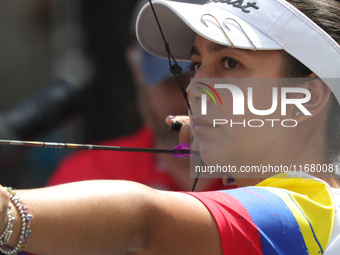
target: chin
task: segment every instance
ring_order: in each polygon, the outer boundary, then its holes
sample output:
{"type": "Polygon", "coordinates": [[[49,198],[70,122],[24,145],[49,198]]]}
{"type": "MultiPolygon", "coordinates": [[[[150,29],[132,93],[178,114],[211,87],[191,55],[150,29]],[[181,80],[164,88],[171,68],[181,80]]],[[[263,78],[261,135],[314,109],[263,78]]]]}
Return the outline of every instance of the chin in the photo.
{"type": "Polygon", "coordinates": [[[200,156],[203,162],[207,165],[214,165],[218,164],[221,165],[225,165],[226,161],[228,161],[226,155],[228,155],[228,153],[222,152],[224,153],[220,153],[220,152],[225,150],[220,149],[216,149],[216,147],[215,145],[207,146],[206,144],[202,144],[201,146],[200,144],[200,156]]]}

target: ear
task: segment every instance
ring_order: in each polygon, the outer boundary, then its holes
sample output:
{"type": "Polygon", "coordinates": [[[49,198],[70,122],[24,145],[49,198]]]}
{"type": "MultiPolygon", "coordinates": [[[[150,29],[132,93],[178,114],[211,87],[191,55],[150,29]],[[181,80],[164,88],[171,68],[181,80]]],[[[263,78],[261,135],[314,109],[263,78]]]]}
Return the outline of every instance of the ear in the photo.
{"type": "MultiPolygon", "coordinates": [[[[294,118],[299,122],[303,121],[319,114],[326,111],[329,100],[331,93],[331,91],[327,85],[313,73],[306,78],[311,78],[311,80],[306,82],[302,85],[302,87],[310,91],[311,95],[311,99],[303,105],[311,114],[312,115],[305,115],[301,113],[299,116],[295,116],[294,118]]],[[[296,109],[297,112],[300,109],[296,109]]]]}

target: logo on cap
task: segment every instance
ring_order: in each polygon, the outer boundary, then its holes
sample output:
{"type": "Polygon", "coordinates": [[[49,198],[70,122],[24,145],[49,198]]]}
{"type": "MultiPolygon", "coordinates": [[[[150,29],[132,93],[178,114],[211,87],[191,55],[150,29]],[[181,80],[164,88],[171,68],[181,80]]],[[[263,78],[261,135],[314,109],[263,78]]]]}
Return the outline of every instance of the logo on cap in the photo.
{"type": "Polygon", "coordinates": [[[240,8],[243,12],[248,13],[250,13],[250,10],[246,9],[247,8],[251,7],[257,10],[260,8],[256,5],[256,2],[251,2],[253,3],[247,2],[247,4],[245,5],[243,5],[244,0],[213,0],[209,0],[206,4],[214,2],[214,3],[218,3],[218,2],[222,3],[226,3],[232,5],[233,7],[240,8]]]}

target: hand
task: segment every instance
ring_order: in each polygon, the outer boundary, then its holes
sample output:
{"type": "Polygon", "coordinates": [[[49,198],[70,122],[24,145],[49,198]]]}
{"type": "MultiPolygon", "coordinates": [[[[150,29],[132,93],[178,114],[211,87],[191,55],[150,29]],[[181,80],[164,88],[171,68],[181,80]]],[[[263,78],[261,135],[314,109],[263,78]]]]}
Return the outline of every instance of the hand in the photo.
{"type": "Polygon", "coordinates": [[[188,116],[167,116],[166,120],[165,120],[168,125],[171,126],[174,121],[179,121],[183,123],[183,124],[179,132],[179,139],[180,143],[183,142],[189,144],[190,144],[190,120],[188,116]]]}
{"type": "Polygon", "coordinates": [[[198,139],[196,139],[193,135],[192,137],[191,129],[190,120],[188,116],[169,116],[166,118],[166,122],[170,127],[174,121],[179,121],[184,123],[181,128],[179,134],[179,140],[180,144],[182,142],[189,144],[191,148],[191,150],[196,151],[198,151],[199,150],[198,139]]]}
{"type": "Polygon", "coordinates": [[[7,221],[7,212],[9,201],[9,196],[6,190],[0,185],[0,235],[5,230],[7,221]]]}

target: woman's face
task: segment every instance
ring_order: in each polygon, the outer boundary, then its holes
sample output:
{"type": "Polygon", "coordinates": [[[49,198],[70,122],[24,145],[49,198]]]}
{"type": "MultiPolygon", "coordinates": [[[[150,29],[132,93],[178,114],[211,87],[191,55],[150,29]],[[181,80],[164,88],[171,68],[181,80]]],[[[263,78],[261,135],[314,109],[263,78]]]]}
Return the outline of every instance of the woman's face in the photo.
{"type": "MultiPolygon", "coordinates": [[[[211,42],[197,35],[191,54],[192,67],[196,70],[195,78],[189,86],[189,98],[193,114],[191,121],[194,138],[198,140],[201,156],[206,165],[228,165],[240,167],[242,165],[258,165],[271,162],[280,152],[277,148],[286,145],[281,144],[292,128],[283,128],[279,121],[272,122],[265,119],[273,119],[280,120],[293,118],[294,109],[287,109],[287,116],[281,116],[280,106],[273,114],[266,116],[258,116],[249,111],[247,105],[247,87],[253,87],[253,104],[256,109],[268,110],[272,105],[272,88],[278,87],[278,83],[268,79],[272,82],[262,82],[266,79],[253,79],[257,78],[280,78],[282,58],[279,51],[257,51],[234,49],[211,42]],[[207,95],[207,115],[201,115],[201,94],[206,93],[197,87],[203,87],[196,84],[197,78],[250,78],[236,86],[242,90],[245,100],[244,115],[233,115],[233,102],[231,92],[227,89],[216,89],[224,106],[214,103],[211,98],[207,95]],[[261,127],[249,127],[247,122],[252,119],[261,119],[266,123],[261,127]],[[227,124],[213,126],[214,119],[228,120],[227,124]],[[230,125],[231,120],[235,123],[245,123],[245,128],[243,124],[230,125]]],[[[251,125],[259,125],[260,122],[253,121],[251,125]]],[[[212,88],[215,84],[209,84],[212,88]]],[[[280,98],[280,92],[277,97],[280,98]]]]}

